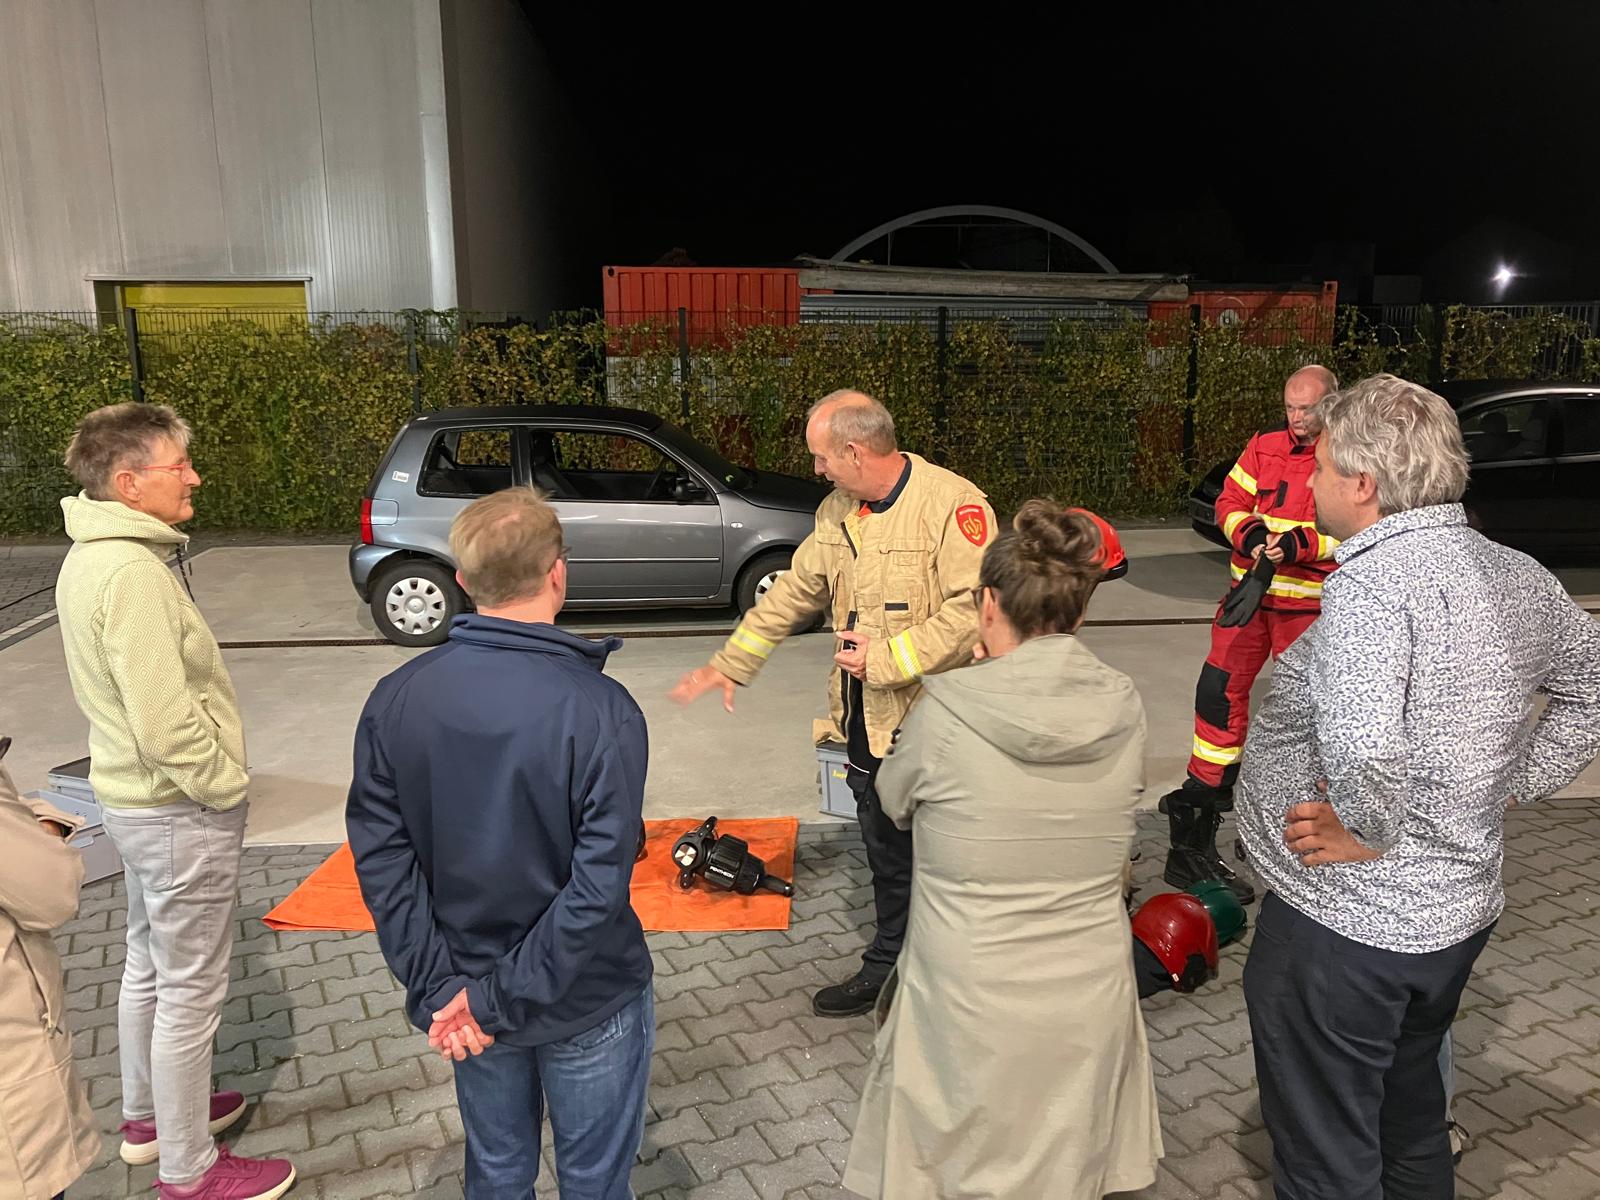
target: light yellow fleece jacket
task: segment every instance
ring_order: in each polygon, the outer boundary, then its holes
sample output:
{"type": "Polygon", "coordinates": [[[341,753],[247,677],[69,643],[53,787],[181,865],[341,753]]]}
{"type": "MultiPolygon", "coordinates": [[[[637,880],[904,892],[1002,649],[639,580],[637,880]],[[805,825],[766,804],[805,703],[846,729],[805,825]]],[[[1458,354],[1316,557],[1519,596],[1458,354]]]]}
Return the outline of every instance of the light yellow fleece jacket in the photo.
{"type": "Polygon", "coordinates": [[[137,809],[176,802],[185,797],[222,811],[243,801],[248,785],[244,736],[235,691],[213,634],[164,558],[189,538],[156,518],[114,501],[96,501],[82,494],[61,500],[67,532],[74,543],[63,561],[56,588],[56,601],[71,683],[79,706],[90,723],[90,782],[103,805],[137,809]]]}

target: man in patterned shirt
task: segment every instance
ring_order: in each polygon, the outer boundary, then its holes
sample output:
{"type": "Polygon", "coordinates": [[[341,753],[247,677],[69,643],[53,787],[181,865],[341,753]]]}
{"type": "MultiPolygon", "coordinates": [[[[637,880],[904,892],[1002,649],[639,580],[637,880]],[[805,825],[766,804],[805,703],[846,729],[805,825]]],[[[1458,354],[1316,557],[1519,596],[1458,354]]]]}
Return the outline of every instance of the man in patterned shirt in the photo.
{"type": "Polygon", "coordinates": [[[1456,415],[1436,394],[1382,374],[1322,401],[1324,427],[1313,480],[1319,529],[1342,541],[1318,622],[1281,657],[1268,699],[1253,721],[1239,780],[1238,819],[1249,861],[1267,888],[1244,978],[1265,1122],[1273,1141],[1276,1195],[1282,1200],[1449,1197],[1453,1177],[1438,1056],[1471,970],[1504,906],[1501,869],[1504,812],[1510,803],[1532,803],[1565,787],[1600,751],[1600,630],[1543,567],[1469,529],[1461,503],[1469,472],[1456,415]]]}

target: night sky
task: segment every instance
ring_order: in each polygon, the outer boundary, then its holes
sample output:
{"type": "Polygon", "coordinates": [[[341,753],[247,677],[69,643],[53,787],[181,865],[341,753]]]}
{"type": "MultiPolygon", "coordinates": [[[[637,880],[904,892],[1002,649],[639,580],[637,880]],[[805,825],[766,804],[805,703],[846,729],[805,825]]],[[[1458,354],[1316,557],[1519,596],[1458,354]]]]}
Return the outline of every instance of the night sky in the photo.
{"type": "Polygon", "coordinates": [[[1600,284],[1600,3],[1438,4],[1394,0],[1390,4],[1064,5],[1045,15],[1012,5],[962,5],[941,21],[929,5],[898,17],[846,18],[847,8],[766,7],[761,16],[679,17],[662,8],[564,27],[535,13],[535,25],[591,147],[607,218],[594,247],[603,262],[647,264],[680,245],[701,265],[777,264],[803,253],[827,256],[867,228],[912,210],[954,203],[997,204],[1039,213],[1088,238],[1125,271],[1179,271],[1215,279],[1283,277],[1352,244],[1373,244],[1376,272],[1478,278],[1500,257],[1539,263],[1546,278],[1518,280],[1523,299],[1591,298],[1600,284]]]}

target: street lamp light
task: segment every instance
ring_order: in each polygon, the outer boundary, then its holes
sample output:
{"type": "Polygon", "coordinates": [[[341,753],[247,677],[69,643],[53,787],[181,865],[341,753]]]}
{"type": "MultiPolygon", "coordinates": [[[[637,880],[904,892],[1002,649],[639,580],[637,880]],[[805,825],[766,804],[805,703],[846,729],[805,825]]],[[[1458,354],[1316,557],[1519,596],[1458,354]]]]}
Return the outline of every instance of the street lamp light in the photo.
{"type": "Polygon", "coordinates": [[[1503,290],[1511,281],[1515,277],[1515,273],[1510,266],[1502,263],[1493,276],[1493,281],[1497,286],[1503,290]]]}

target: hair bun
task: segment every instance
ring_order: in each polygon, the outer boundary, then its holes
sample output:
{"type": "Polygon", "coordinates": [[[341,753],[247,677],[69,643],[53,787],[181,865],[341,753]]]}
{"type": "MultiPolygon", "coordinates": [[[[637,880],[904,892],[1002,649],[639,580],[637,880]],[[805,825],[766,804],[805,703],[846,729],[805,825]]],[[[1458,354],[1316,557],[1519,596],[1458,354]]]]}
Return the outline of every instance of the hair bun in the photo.
{"type": "Polygon", "coordinates": [[[1021,561],[1033,572],[1048,575],[1080,572],[1093,566],[1100,549],[1100,536],[1092,521],[1085,516],[1048,499],[1032,499],[1023,504],[1013,520],[1021,561]]]}

